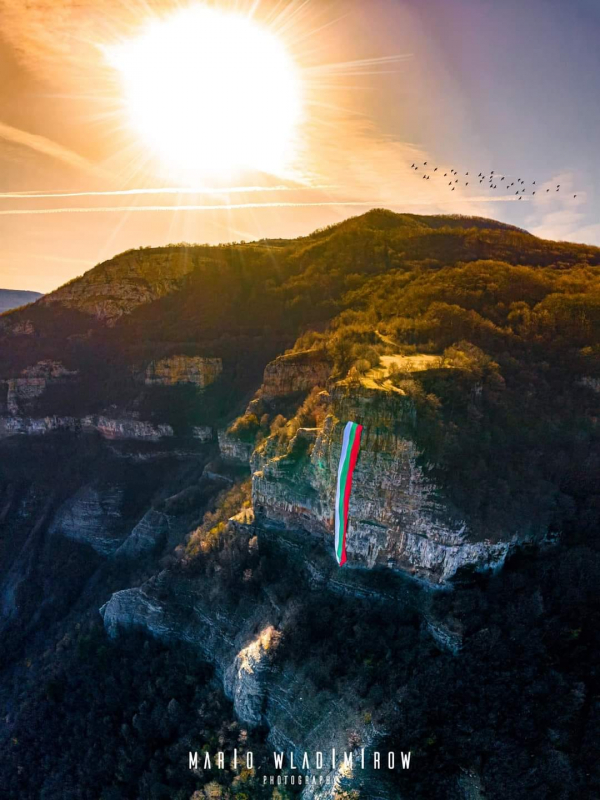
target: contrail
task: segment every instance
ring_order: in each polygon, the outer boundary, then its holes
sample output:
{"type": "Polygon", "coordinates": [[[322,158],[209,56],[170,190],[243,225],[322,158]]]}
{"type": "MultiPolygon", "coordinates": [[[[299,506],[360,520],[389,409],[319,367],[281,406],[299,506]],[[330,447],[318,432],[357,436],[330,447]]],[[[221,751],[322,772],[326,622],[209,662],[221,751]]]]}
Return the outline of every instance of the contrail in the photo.
{"type": "Polygon", "coordinates": [[[263,192],[276,192],[322,190],[336,188],[328,185],[299,186],[275,185],[277,186],[242,186],[215,188],[207,187],[165,187],[94,191],[61,192],[53,191],[30,191],[0,192],[0,198],[7,199],[44,199],[82,197],[121,196],[144,195],[177,194],[203,194],[212,195],[263,192]]]}
{"type": "Polygon", "coordinates": [[[69,207],[46,209],[14,209],[0,210],[0,216],[7,215],[36,215],[78,213],[115,213],[148,212],[183,211],[215,211],[222,210],[227,211],[249,209],[317,207],[364,207],[375,208],[389,205],[399,207],[436,205],[434,206],[453,205],[461,203],[496,202],[512,202],[518,198],[508,197],[492,198],[486,197],[431,201],[382,201],[381,199],[368,201],[346,201],[286,202],[277,202],[201,205],[164,205],[142,206],[69,207]]]}
{"type": "Polygon", "coordinates": [[[41,135],[31,133],[0,122],[0,139],[25,147],[60,161],[74,168],[100,174],[101,170],[89,161],[73,151],[41,135]]]}

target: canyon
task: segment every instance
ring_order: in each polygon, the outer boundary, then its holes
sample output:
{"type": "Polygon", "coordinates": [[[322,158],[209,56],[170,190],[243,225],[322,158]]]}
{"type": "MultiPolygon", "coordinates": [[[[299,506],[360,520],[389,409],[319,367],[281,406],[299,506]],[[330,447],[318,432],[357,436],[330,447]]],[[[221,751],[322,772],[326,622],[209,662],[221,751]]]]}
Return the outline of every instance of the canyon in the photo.
{"type": "MultiPolygon", "coordinates": [[[[275,749],[300,754],[334,747],[341,752],[395,744],[436,769],[435,709],[446,702],[443,690],[426,697],[429,729],[413,721],[406,741],[398,741],[404,720],[426,689],[411,689],[423,667],[460,681],[460,665],[491,650],[498,630],[487,591],[524,560],[568,550],[567,537],[593,523],[599,373],[591,323],[578,329],[583,291],[570,304],[572,286],[593,285],[600,255],[596,248],[547,242],[490,220],[415,217],[379,211],[299,240],[213,248],[183,245],[126,252],[28,307],[0,316],[0,630],[5,639],[2,741],[18,738],[20,705],[13,687],[29,659],[41,676],[87,625],[112,644],[142,633],[168,648],[190,647],[198,659],[213,666],[215,682],[241,725],[275,749]],[[343,427],[351,419],[364,430],[349,505],[348,564],[339,570],[333,555],[333,507],[343,427]],[[480,615],[461,612],[482,598],[480,615]]],[[[329,787],[306,786],[303,800],[333,800],[344,792],[375,800],[394,800],[403,795],[379,773],[331,771],[329,787]]],[[[488,797],[498,772],[486,772],[486,758],[464,756],[460,767],[443,774],[457,800],[488,797]]],[[[526,600],[533,620],[544,614],[544,590],[526,600]]],[[[565,694],[576,699],[580,680],[569,674],[565,694]]]]}

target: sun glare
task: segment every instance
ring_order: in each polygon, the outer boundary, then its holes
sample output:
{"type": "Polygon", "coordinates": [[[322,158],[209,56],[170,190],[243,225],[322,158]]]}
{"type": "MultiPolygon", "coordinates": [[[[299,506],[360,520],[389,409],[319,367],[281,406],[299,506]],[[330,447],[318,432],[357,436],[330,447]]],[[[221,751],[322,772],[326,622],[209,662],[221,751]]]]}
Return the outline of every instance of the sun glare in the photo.
{"type": "Polygon", "coordinates": [[[284,45],[274,33],[242,14],[230,13],[203,6],[193,6],[161,21],[153,21],[138,37],[104,48],[108,63],[119,71],[126,113],[132,126],[147,145],[166,163],[195,173],[222,175],[242,170],[254,170],[283,175],[294,156],[295,132],[301,116],[302,103],[300,79],[295,65],[284,45]]]}

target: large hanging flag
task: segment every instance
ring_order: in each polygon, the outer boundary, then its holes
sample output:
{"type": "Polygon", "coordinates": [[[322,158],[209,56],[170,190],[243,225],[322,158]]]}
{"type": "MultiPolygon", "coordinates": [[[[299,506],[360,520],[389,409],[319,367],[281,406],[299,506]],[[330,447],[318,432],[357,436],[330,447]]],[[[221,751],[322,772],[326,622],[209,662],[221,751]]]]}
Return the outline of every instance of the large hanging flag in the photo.
{"type": "Polygon", "coordinates": [[[352,479],[359,451],[361,435],[363,426],[353,422],[348,422],[345,427],[343,436],[342,447],[338,470],[335,510],[335,549],[337,562],[341,567],[346,561],[346,540],[349,502],[352,485],[352,479]]]}

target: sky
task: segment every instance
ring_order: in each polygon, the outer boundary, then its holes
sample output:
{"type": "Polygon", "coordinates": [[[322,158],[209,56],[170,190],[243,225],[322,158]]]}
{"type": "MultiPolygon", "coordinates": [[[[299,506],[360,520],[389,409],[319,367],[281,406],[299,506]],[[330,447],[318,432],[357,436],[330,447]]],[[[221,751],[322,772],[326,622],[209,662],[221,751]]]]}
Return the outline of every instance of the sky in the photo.
{"type": "Polygon", "coordinates": [[[595,0],[347,0],[221,0],[194,3],[181,0],[0,0],[0,287],[47,292],[128,248],[186,241],[208,243],[299,236],[378,206],[409,213],[454,213],[482,215],[518,225],[540,236],[600,245],[600,160],[597,143],[600,126],[600,4],[595,0]],[[492,169],[497,190],[488,188],[492,169]]]}

